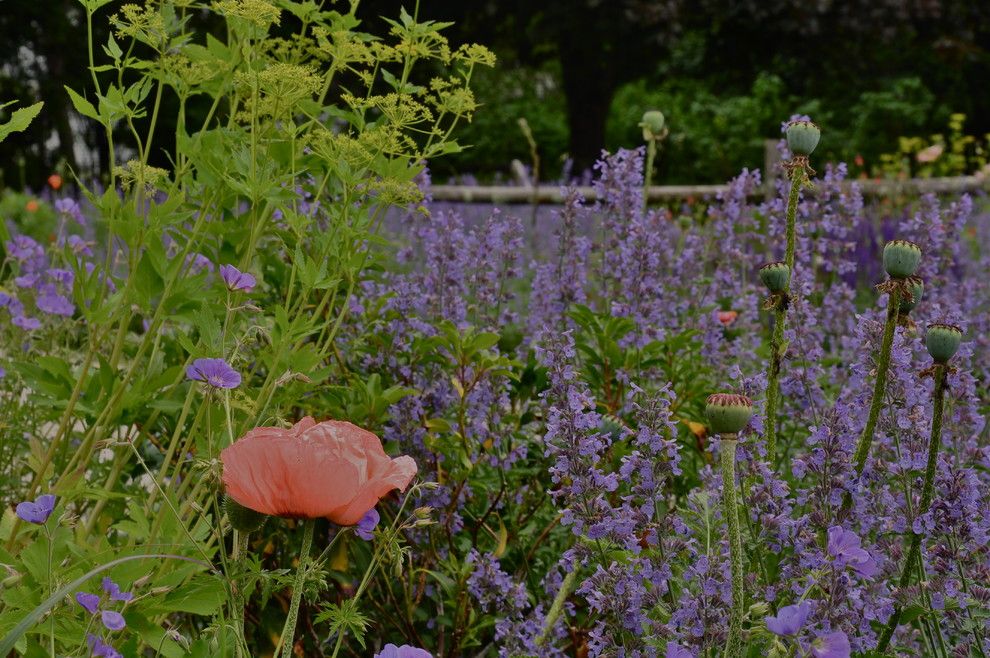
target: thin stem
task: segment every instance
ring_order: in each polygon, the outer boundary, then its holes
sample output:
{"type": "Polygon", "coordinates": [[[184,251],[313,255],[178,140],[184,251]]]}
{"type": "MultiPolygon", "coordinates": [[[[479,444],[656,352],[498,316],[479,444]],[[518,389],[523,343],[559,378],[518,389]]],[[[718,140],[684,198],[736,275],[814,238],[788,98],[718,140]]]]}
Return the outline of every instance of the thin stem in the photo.
{"type": "Polygon", "coordinates": [[[656,140],[652,139],[647,141],[647,154],[644,180],[643,201],[644,211],[647,207],[649,202],[649,192],[652,182],[654,163],[657,151],[656,140]]]}
{"type": "MultiPolygon", "coordinates": [[[[933,413],[931,434],[929,444],[927,464],[921,498],[918,510],[919,517],[926,513],[932,501],[934,490],[934,482],[941,439],[946,383],[946,365],[938,362],[935,366],[935,388],[933,398],[933,413]]],[[[920,549],[922,534],[913,532],[908,553],[903,568],[899,586],[902,590],[910,585],[911,575],[917,562],[920,558],[920,549]]],[[[888,644],[900,621],[902,609],[899,605],[894,611],[878,642],[877,653],[882,652],[888,644]]]]}
{"type": "Polygon", "coordinates": [[[305,580],[305,573],[309,564],[309,553],[312,545],[315,525],[315,520],[307,519],[304,523],[304,527],[301,551],[289,610],[280,640],[282,647],[281,658],[291,658],[293,651],[293,639],[297,622],[299,608],[305,580]]]}
{"type": "Polygon", "coordinates": [[[577,578],[577,565],[573,565],[571,569],[565,577],[545,618],[543,629],[536,641],[537,645],[541,646],[545,645],[550,635],[564,608],[564,604],[574,589],[577,578]]]}
{"type": "MultiPolygon", "coordinates": [[[[245,635],[245,599],[243,582],[235,580],[231,582],[232,590],[232,598],[233,610],[236,627],[236,640],[238,658],[249,655],[243,651],[247,647],[245,635]]],[[[232,559],[238,575],[242,575],[243,561],[247,551],[249,537],[250,533],[234,530],[234,535],[232,559]]]]}
{"type": "Polygon", "coordinates": [[[729,632],[724,654],[725,658],[739,658],[742,654],[742,623],[745,612],[745,597],[742,546],[738,512],[738,505],[735,487],[735,461],[737,441],[735,434],[726,434],[721,437],[720,452],[722,472],[723,505],[728,529],[732,584],[732,604],[730,613],[729,632]]]}
{"type": "Polygon", "coordinates": [[[807,175],[803,166],[795,166],[791,174],[791,184],[786,212],[786,243],[787,241],[785,261],[790,269],[792,277],[794,272],[796,244],[796,212],[801,188],[807,175]]]}
{"type": "Polygon", "coordinates": [[[786,319],[786,307],[781,299],[776,310],[770,345],[771,353],[768,367],[766,397],[765,441],[767,456],[767,461],[771,466],[775,465],[777,441],[777,419],[779,396],[779,379],[783,354],[783,342],[786,319]]]}

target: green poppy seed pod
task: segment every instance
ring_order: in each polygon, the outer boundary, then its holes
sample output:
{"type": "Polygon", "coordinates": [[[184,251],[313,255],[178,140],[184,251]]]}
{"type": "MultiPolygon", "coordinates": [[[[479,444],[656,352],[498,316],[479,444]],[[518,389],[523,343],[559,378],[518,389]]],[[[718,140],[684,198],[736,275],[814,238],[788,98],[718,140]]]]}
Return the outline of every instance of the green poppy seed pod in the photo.
{"type": "Polygon", "coordinates": [[[763,265],[759,270],[759,276],[761,280],[771,292],[775,293],[782,292],[788,289],[790,278],[790,269],[786,263],[782,262],[773,262],[763,265]]]}
{"type": "Polygon", "coordinates": [[[655,110],[651,110],[644,113],[639,124],[643,132],[643,140],[650,141],[660,138],[665,126],[665,117],[662,112],[655,110]]]}
{"type": "Polygon", "coordinates": [[[743,395],[723,393],[716,393],[707,398],[706,414],[710,429],[717,434],[736,434],[746,427],[752,415],[752,401],[747,397],[743,395]]]}
{"type": "Polygon", "coordinates": [[[962,338],[962,330],[958,326],[942,323],[936,323],[929,325],[925,340],[927,349],[934,361],[944,364],[957,352],[962,338]]]}
{"type": "Polygon", "coordinates": [[[818,126],[811,121],[801,120],[797,120],[789,123],[786,129],[786,136],[788,147],[793,154],[797,156],[808,156],[814,151],[818,144],[820,139],[820,130],[818,126]]]}
{"type": "Polygon", "coordinates": [[[237,530],[244,533],[250,533],[260,528],[265,521],[266,515],[255,511],[243,506],[228,495],[224,496],[224,508],[232,527],[237,530]]]}
{"type": "Polygon", "coordinates": [[[920,247],[915,243],[904,240],[892,240],[886,244],[883,250],[883,262],[886,272],[893,278],[902,279],[914,275],[920,263],[922,253],[920,247]]]}
{"type": "Polygon", "coordinates": [[[911,295],[910,297],[906,296],[899,301],[899,313],[903,315],[911,312],[920,302],[924,292],[924,281],[919,277],[915,276],[911,276],[906,279],[911,295]]]}

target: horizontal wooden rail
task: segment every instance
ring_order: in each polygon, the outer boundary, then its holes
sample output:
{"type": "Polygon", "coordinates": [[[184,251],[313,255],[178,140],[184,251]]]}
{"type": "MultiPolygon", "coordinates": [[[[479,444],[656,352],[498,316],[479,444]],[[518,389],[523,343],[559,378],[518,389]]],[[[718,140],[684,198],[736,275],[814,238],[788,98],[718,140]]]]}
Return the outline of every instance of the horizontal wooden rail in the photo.
{"type": "MultiPolygon", "coordinates": [[[[490,186],[434,185],[429,189],[434,200],[468,203],[524,204],[561,204],[564,198],[565,186],[541,185],[536,187],[518,186],[490,186]]],[[[842,188],[848,190],[853,184],[857,185],[865,196],[879,196],[912,193],[957,193],[982,190],[990,192],[990,177],[982,176],[893,180],[860,179],[844,181],[842,188]]],[[[728,191],[729,185],[690,185],[650,186],[649,201],[662,201],[679,199],[712,197],[719,193],[728,191]]],[[[597,198],[592,186],[576,186],[576,190],[586,200],[593,201],[597,198]]],[[[757,188],[753,190],[753,197],[765,196],[766,189],[757,188]]]]}

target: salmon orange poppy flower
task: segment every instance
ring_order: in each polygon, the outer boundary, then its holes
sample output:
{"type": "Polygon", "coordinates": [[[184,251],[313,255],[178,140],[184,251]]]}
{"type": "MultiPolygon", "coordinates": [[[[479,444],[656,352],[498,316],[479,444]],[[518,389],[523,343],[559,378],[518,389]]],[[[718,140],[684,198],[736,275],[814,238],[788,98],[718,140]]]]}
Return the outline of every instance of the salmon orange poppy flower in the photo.
{"type": "Polygon", "coordinates": [[[331,420],[318,423],[311,417],[305,417],[291,428],[257,427],[222,451],[223,480],[228,495],[241,505],[260,513],[282,517],[314,519],[324,517],[340,525],[354,525],[386,495],[393,490],[404,490],[417,472],[416,462],[408,455],[390,459],[376,435],[348,422],[331,420]]]}
{"type": "Polygon", "coordinates": [[[49,185],[52,189],[57,191],[61,188],[62,184],[62,177],[58,174],[53,174],[48,177],[47,181],[49,185]]]}
{"type": "Polygon", "coordinates": [[[718,320],[722,325],[727,326],[733,323],[737,317],[738,313],[732,310],[726,311],[718,311],[718,320]]]}

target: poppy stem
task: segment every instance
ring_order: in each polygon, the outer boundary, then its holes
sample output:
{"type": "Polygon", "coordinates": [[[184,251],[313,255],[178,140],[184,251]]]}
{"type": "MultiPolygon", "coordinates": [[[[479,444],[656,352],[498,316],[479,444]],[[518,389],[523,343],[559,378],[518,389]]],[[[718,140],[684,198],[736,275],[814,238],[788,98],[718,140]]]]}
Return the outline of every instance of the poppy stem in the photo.
{"type": "MultiPolygon", "coordinates": [[[[246,604],[243,583],[236,580],[232,584],[232,594],[236,628],[237,656],[243,656],[250,655],[244,651],[247,646],[245,635],[245,608],[246,604]]],[[[234,529],[234,541],[232,558],[237,570],[235,575],[242,576],[243,561],[248,547],[249,533],[234,529]]]]}
{"type": "Polygon", "coordinates": [[[732,588],[732,601],[729,624],[729,632],[724,655],[728,658],[737,658],[742,655],[742,624],[745,613],[745,596],[742,547],[735,482],[735,466],[737,434],[725,434],[721,436],[720,450],[722,473],[722,487],[724,510],[728,532],[732,588]]]}
{"type": "Polygon", "coordinates": [[[314,519],[307,519],[304,523],[302,544],[290,606],[286,620],[280,639],[280,643],[282,647],[281,658],[291,658],[293,651],[293,641],[305,578],[305,573],[309,565],[309,555],[313,540],[315,523],[314,519]]]}

